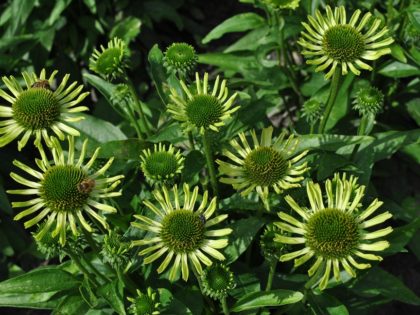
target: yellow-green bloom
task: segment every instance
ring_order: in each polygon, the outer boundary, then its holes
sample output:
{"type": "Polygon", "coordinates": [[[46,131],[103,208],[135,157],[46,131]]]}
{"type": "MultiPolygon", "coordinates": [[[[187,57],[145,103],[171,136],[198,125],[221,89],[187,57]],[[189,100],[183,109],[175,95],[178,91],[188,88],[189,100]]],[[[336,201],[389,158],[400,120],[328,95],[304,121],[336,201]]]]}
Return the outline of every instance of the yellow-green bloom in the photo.
{"type": "Polygon", "coordinates": [[[208,192],[205,191],[198,209],[194,211],[198,193],[198,187],[194,188],[192,192],[187,184],[183,185],[183,203],[180,203],[180,197],[176,184],[172,190],[172,194],[164,187],[153,192],[154,199],[160,204],[156,207],[152,202],[144,200],[144,204],[156,215],[153,219],[142,215],[134,215],[140,222],[132,222],[133,226],[150,232],[150,237],[132,242],[132,246],[147,246],[138,254],[146,256],[143,263],[151,263],[165,254],[167,254],[157,270],[161,274],[170,264],[174,257],[174,260],[169,275],[170,281],[174,281],[180,269],[182,273],[182,278],[187,282],[189,275],[189,263],[198,274],[202,274],[202,263],[209,267],[213,262],[208,255],[218,260],[225,260],[224,255],[218,250],[227,246],[228,242],[227,237],[222,239],[233,231],[229,228],[211,230],[210,228],[226,219],[228,215],[221,215],[211,218],[216,209],[216,198],[212,199],[208,205],[208,192]]]}
{"type": "Polygon", "coordinates": [[[309,277],[321,278],[319,286],[321,290],[326,288],[330,277],[331,269],[336,280],[341,281],[340,271],[341,265],[351,277],[357,276],[353,268],[362,269],[370,268],[371,264],[356,262],[356,256],[367,260],[380,261],[382,257],[369,253],[382,251],[389,247],[389,242],[376,239],[387,235],[392,232],[392,228],[388,227],[373,231],[367,231],[370,227],[380,224],[392,217],[388,211],[371,218],[372,214],[384,203],[376,199],[367,207],[363,208],[361,201],[364,195],[365,187],[356,185],[356,178],[352,176],[348,179],[345,173],[340,177],[337,173],[334,178],[325,182],[325,196],[319,184],[309,182],[306,187],[310,208],[300,207],[292,197],[286,196],[285,200],[294,211],[299,215],[300,219],[283,212],[279,212],[279,217],[284,221],[275,223],[281,229],[297,235],[291,236],[277,235],[275,240],[284,244],[301,244],[305,246],[301,249],[281,256],[280,261],[294,260],[295,267],[302,265],[313,257],[317,260],[308,270],[309,277]]]}
{"type": "Polygon", "coordinates": [[[67,124],[69,122],[81,121],[84,117],[78,114],[89,109],[85,106],[77,106],[89,93],[81,93],[83,86],[74,82],[66,87],[70,74],[66,74],[61,82],[55,90],[50,88],[58,71],[53,71],[49,78],[46,77],[46,71],[43,69],[38,77],[35,73],[22,72],[26,87],[22,88],[17,80],[13,76],[1,78],[9,90],[9,94],[0,88],[0,97],[10,103],[10,106],[0,106],[0,147],[4,146],[20,136],[23,132],[22,138],[18,142],[18,149],[20,150],[25,146],[32,135],[35,135],[35,143],[39,145],[42,137],[47,143],[52,132],[62,140],[65,138],[65,134],[79,136],[79,132],[67,124]]]}
{"type": "Polygon", "coordinates": [[[160,304],[157,300],[157,294],[158,293],[154,292],[151,287],[147,288],[147,293],[143,293],[137,289],[137,297],[128,297],[127,300],[132,303],[128,308],[129,314],[138,315],[156,315],[160,314],[159,310],[160,304]]]}
{"type": "Polygon", "coordinates": [[[245,133],[240,133],[239,137],[241,145],[237,139],[233,139],[230,143],[235,152],[227,150],[223,154],[233,162],[216,161],[219,165],[219,172],[229,177],[221,177],[220,182],[232,185],[234,189],[241,191],[241,195],[246,196],[255,190],[268,209],[268,195],[271,188],[278,194],[290,188],[299,187],[304,178],[302,175],[309,169],[306,162],[299,164],[297,163],[307,154],[308,150],[294,156],[294,153],[299,141],[292,135],[285,140],[286,133],[284,132],[275,140],[272,139],[273,127],[269,127],[262,130],[261,139],[258,140],[255,130],[250,131],[253,142],[253,147],[250,146],[245,133]]]}
{"type": "Polygon", "coordinates": [[[116,37],[109,41],[107,47],[101,45],[99,50],[95,49],[92,55],[89,60],[89,69],[100,75],[105,78],[109,78],[114,79],[123,76],[125,73],[125,69],[127,65],[126,60],[129,53],[126,45],[124,41],[116,37]]]}
{"type": "Polygon", "coordinates": [[[175,177],[176,175],[181,173],[184,166],[184,161],[185,159],[182,155],[180,151],[175,149],[171,144],[168,149],[161,143],[154,145],[154,150],[147,149],[143,150],[141,156],[141,168],[147,179],[153,183],[156,182],[164,182],[175,177]]]}
{"type": "Polygon", "coordinates": [[[172,43],[166,50],[164,57],[164,65],[169,73],[177,73],[182,76],[184,76],[194,70],[196,66],[198,57],[197,56],[194,47],[186,43],[172,43]]]}
{"type": "Polygon", "coordinates": [[[388,30],[386,27],[378,30],[382,21],[378,18],[374,19],[367,31],[363,30],[371,19],[372,15],[369,11],[358,21],[361,14],[361,10],[356,10],[348,21],[344,6],[336,7],[333,12],[330,6],[326,6],[326,15],[322,15],[318,9],[314,17],[308,16],[309,24],[304,22],[302,24],[306,31],[301,32],[302,37],[297,41],[304,49],[302,53],[309,59],[306,63],[318,66],[315,71],[323,71],[329,68],[325,76],[326,80],[333,75],[337,66],[341,66],[341,71],[343,75],[347,74],[349,69],[356,75],[360,74],[360,69],[372,71],[372,67],[361,60],[375,60],[392,51],[387,46],[394,42],[392,38],[387,36],[388,30]]]}
{"type": "Polygon", "coordinates": [[[294,10],[299,7],[300,0],[261,0],[262,2],[275,9],[289,9],[294,10]]]}
{"type": "Polygon", "coordinates": [[[225,125],[225,121],[231,117],[231,114],[238,110],[240,106],[232,107],[237,94],[236,92],[228,98],[229,92],[226,86],[226,80],[223,80],[219,87],[220,79],[218,75],[216,79],[212,90],[210,94],[208,83],[208,73],[205,73],[202,83],[197,72],[196,74],[196,83],[195,88],[191,87],[189,89],[183,81],[180,82],[183,90],[186,96],[178,94],[178,90],[172,89],[170,97],[171,102],[168,106],[168,110],[174,119],[181,122],[185,130],[198,130],[203,134],[205,130],[212,130],[218,132],[220,127],[225,125]]]}
{"type": "Polygon", "coordinates": [[[106,178],[104,174],[112,164],[113,158],[109,159],[107,163],[97,171],[92,172],[92,166],[98,156],[99,148],[95,150],[88,162],[84,164],[87,147],[87,140],[84,141],[78,160],[75,159],[74,137],[68,136],[68,143],[69,147],[67,154],[63,152],[60,142],[55,137],[50,140],[51,144],[52,162],[48,159],[45,151],[40,145],[39,149],[42,159],[35,159],[39,170],[34,169],[16,160],[12,163],[33,178],[27,179],[13,172],[9,175],[17,182],[29,188],[14,190],[9,190],[8,193],[22,195],[34,195],[35,197],[26,201],[12,203],[13,208],[28,208],[15,216],[14,220],[19,220],[27,216],[37,213],[33,218],[24,223],[26,229],[46,218],[46,222],[42,229],[35,235],[35,239],[41,239],[52,229],[52,237],[59,235],[60,244],[66,244],[66,232],[68,225],[74,236],[78,234],[77,225],[80,225],[89,232],[94,231],[85,218],[86,215],[100,223],[104,228],[108,228],[105,218],[100,215],[94,209],[107,213],[113,213],[117,211],[114,207],[99,201],[104,199],[121,195],[121,192],[112,191],[119,185],[122,175],[106,178]]]}

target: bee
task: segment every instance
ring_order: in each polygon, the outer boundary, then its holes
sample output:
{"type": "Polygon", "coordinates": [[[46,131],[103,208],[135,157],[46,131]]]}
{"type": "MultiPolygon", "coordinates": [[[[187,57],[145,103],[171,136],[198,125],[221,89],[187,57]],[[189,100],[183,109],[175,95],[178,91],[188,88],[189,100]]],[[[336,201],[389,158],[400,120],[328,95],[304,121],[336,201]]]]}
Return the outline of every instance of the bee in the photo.
{"type": "Polygon", "coordinates": [[[200,214],[199,217],[200,220],[203,224],[204,226],[206,223],[206,219],[204,215],[202,214],[200,214]]]}
{"type": "Polygon", "coordinates": [[[36,82],[31,85],[31,88],[41,88],[51,90],[51,88],[48,80],[40,80],[36,82]]]}
{"type": "Polygon", "coordinates": [[[82,180],[77,186],[78,191],[81,193],[87,194],[91,192],[95,186],[95,180],[90,178],[85,178],[87,179],[82,180]]]}

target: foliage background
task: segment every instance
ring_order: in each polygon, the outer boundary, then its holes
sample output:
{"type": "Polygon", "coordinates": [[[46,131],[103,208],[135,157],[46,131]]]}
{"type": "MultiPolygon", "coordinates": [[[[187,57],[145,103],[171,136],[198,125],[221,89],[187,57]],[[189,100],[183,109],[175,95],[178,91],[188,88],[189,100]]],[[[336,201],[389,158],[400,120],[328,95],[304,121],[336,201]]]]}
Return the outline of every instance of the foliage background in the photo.
{"type": "MultiPolygon", "coordinates": [[[[252,83],[262,89],[264,96],[249,102],[240,113],[241,124],[251,127],[268,123],[267,116],[278,126],[290,126],[290,122],[281,114],[285,112],[284,103],[279,100],[279,93],[285,93],[293,117],[298,117],[298,109],[290,96],[293,92],[286,75],[271,66],[267,67],[257,63],[264,52],[258,47],[242,49],[231,45],[248,33],[238,32],[227,33],[202,41],[212,29],[226,19],[242,12],[252,12],[263,13],[246,4],[233,0],[214,1],[184,0],[152,0],[148,1],[110,0],[9,0],[0,4],[0,75],[18,75],[24,70],[59,69],[59,74],[70,73],[73,80],[84,81],[87,88],[91,89],[91,99],[84,103],[91,108],[91,115],[126,129],[105,98],[89,85],[83,75],[87,70],[88,61],[93,48],[105,43],[114,35],[126,36],[132,50],[130,75],[142,93],[141,98],[155,104],[157,97],[150,79],[150,67],[148,61],[148,53],[155,43],[163,50],[172,42],[183,41],[193,44],[200,54],[201,71],[218,69],[231,78],[231,88],[245,87],[252,96],[252,83]]],[[[405,27],[411,23],[420,23],[419,16],[397,10],[402,1],[337,1],[351,7],[375,7],[385,14],[396,37],[398,47],[394,49],[393,58],[386,59],[377,64],[380,75],[372,79],[383,89],[387,91],[388,109],[379,116],[380,124],[374,128],[376,132],[401,131],[406,133],[384,133],[382,139],[374,144],[374,149],[381,151],[370,177],[371,183],[370,188],[386,202],[383,208],[392,211],[396,219],[394,226],[401,226],[402,230],[395,238],[406,250],[385,259],[381,267],[399,279],[414,292],[420,295],[420,237],[419,228],[420,174],[420,145],[418,141],[420,120],[419,78],[419,56],[414,53],[419,41],[420,30],[417,28],[417,40],[406,36],[405,27]]],[[[46,263],[36,250],[29,233],[23,230],[22,224],[12,221],[13,212],[3,187],[11,187],[15,185],[9,178],[13,159],[18,158],[23,161],[35,155],[34,148],[28,147],[18,154],[13,144],[0,150],[0,280],[4,280],[46,263]]],[[[380,288],[376,291],[359,290],[378,304],[371,314],[415,314],[416,306],[404,304],[403,297],[395,297],[395,283],[382,284],[380,278],[374,278],[380,288]],[[389,304],[383,304],[392,298],[396,299],[389,304]]],[[[326,179],[336,169],[349,166],[346,160],[332,150],[319,150],[315,175],[318,180],[326,179]]],[[[315,75],[303,82],[302,76],[300,90],[306,99],[320,86],[321,75],[315,75]]],[[[290,36],[296,36],[299,29],[299,23],[306,15],[302,9],[299,16],[288,16],[286,23],[290,36]]],[[[339,124],[334,130],[341,134],[351,134],[355,117],[350,114],[343,121],[338,117],[339,124]]],[[[317,7],[322,1],[302,1],[304,8],[317,7]]],[[[45,311],[13,310],[13,314],[41,314],[45,311]]],[[[248,24],[241,31],[253,31],[259,26],[248,24]]],[[[259,268],[262,260],[251,261],[251,267],[259,268]]],[[[307,132],[299,123],[295,126],[297,131],[307,132]]],[[[7,314],[13,309],[0,309],[7,314]]],[[[326,1],[333,5],[336,1],[326,1]]],[[[245,43],[250,47],[252,42],[245,43]]]]}

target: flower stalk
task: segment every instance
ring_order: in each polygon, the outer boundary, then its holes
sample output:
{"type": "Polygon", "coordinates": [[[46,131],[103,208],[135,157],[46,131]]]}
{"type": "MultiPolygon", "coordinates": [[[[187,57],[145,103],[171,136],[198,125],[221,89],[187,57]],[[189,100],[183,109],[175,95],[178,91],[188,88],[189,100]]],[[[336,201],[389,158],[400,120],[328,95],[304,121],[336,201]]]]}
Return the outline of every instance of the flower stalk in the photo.
{"type": "Polygon", "coordinates": [[[341,71],[341,69],[337,67],[334,72],[331,83],[330,87],[330,91],[326,107],[322,118],[319,126],[318,133],[321,134],[325,133],[325,130],[327,123],[329,117],[336,100],[338,93],[340,85],[341,71]]]}
{"type": "Polygon", "coordinates": [[[212,189],[214,196],[218,196],[219,194],[217,179],[215,166],[214,161],[213,154],[209,137],[207,129],[202,136],[204,152],[206,158],[207,168],[210,177],[210,181],[212,188],[212,189]]]}

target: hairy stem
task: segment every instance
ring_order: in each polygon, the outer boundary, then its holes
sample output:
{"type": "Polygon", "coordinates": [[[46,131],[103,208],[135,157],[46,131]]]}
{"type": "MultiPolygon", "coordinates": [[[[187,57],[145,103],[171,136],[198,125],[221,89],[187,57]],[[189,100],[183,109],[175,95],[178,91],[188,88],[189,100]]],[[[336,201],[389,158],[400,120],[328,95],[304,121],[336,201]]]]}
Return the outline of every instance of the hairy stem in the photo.
{"type": "Polygon", "coordinates": [[[325,131],[326,125],[336,99],[340,85],[341,72],[341,68],[337,66],[334,72],[332,79],[330,88],[330,92],[327,104],[325,109],[324,114],[320,123],[318,131],[322,135],[325,131]]]}
{"type": "Polygon", "coordinates": [[[202,136],[203,140],[203,143],[204,151],[206,159],[208,171],[213,192],[214,196],[218,196],[218,186],[215,166],[213,158],[213,154],[209,137],[207,129],[202,136]]]}
{"type": "Polygon", "coordinates": [[[270,264],[269,274],[268,277],[266,286],[265,291],[270,291],[271,289],[274,277],[277,265],[277,260],[273,260],[270,264]]]}
{"type": "Polygon", "coordinates": [[[229,315],[230,313],[227,303],[226,297],[221,298],[220,300],[222,307],[224,315],[229,315]]]}

